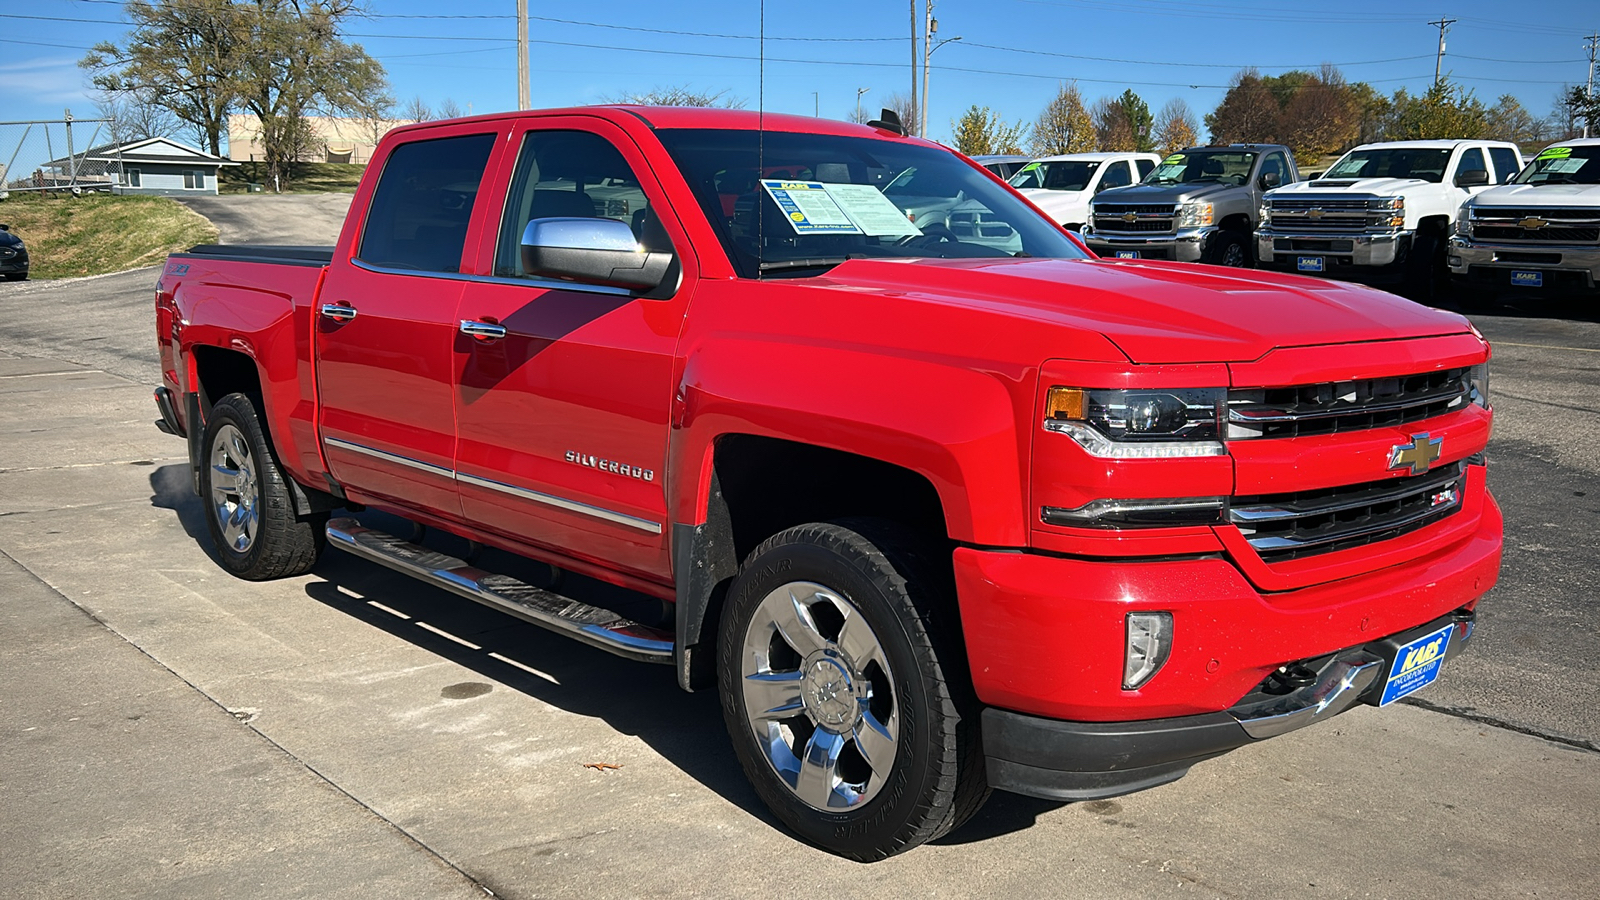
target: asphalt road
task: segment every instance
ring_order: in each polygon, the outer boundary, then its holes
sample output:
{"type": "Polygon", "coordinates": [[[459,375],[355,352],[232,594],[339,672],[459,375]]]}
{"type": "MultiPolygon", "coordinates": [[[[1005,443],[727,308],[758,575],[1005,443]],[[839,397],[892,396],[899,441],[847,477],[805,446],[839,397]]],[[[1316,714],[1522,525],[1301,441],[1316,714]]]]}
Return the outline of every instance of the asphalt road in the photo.
{"type": "MultiPolygon", "coordinates": [[[[149,389],[157,377],[149,312],[154,269],[103,278],[0,285],[0,643],[23,650],[0,655],[0,882],[11,896],[484,896],[800,896],[823,891],[850,896],[1408,896],[1595,896],[1600,850],[1600,646],[1588,576],[1597,569],[1596,513],[1600,510],[1600,314],[1570,309],[1506,308],[1472,319],[1495,346],[1490,484],[1507,513],[1503,579],[1483,604],[1475,646],[1412,703],[1366,710],[1202,764],[1180,783],[1106,803],[1059,805],[999,794],[971,825],[934,845],[871,867],[845,863],[794,842],[761,809],[728,751],[714,697],[679,693],[667,669],[622,662],[333,552],[307,577],[257,585],[231,580],[208,558],[202,509],[184,486],[183,443],[153,430],[149,389]],[[623,765],[600,773],[588,761],[623,765]]],[[[205,201],[227,239],[290,244],[331,243],[344,197],[239,197],[205,201]]]]}

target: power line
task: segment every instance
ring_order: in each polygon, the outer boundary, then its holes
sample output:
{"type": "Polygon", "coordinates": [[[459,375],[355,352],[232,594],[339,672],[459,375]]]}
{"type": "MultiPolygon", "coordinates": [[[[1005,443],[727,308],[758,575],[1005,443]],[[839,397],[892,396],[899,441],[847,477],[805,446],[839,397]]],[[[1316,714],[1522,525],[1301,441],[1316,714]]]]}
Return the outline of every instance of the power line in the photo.
{"type": "MultiPolygon", "coordinates": [[[[1191,68],[1204,68],[1237,69],[1254,67],[1259,68],[1317,68],[1324,64],[1278,64],[1256,63],[1241,65],[1218,63],[1185,63],[1155,60],[1143,60],[1089,56],[1000,46],[968,41],[962,41],[965,46],[1008,52],[1089,61],[1191,68]]],[[[1333,65],[1343,67],[1363,65],[1413,61],[1425,59],[1425,55],[1384,59],[1329,63],[1333,65]]]]}

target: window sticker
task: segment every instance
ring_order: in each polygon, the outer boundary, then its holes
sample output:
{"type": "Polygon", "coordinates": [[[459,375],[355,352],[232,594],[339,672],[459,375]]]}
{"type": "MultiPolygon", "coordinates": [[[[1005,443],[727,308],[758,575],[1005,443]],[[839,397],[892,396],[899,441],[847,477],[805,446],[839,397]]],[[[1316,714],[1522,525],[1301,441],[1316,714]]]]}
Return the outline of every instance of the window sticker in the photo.
{"type": "Polygon", "coordinates": [[[1162,165],[1176,165],[1184,163],[1184,156],[1180,153],[1170,155],[1162,161],[1162,165]]]}
{"type": "Polygon", "coordinates": [[[797,234],[862,234],[861,230],[844,212],[823,183],[817,182],[762,180],[763,187],[783,212],[787,221],[797,234]]]}
{"type": "Polygon", "coordinates": [[[866,235],[895,237],[921,235],[922,231],[890,200],[872,185],[860,184],[823,184],[825,190],[851,221],[866,235]]]}
{"type": "Polygon", "coordinates": [[[1156,168],[1147,178],[1157,181],[1166,180],[1177,180],[1185,170],[1186,166],[1180,156],[1177,163],[1164,163],[1156,168]]]}
{"type": "Polygon", "coordinates": [[[1027,173],[1036,170],[1040,168],[1040,163],[1036,162],[1030,162],[1021,169],[1017,174],[1027,173]]]}
{"type": "Polygon", "coordinates": [[[1538,160],[1555,159],[1565,159],[1571,156],[1572,147],[1552,147],[1544,150],[1535,158],[1538,160]]]}
{"type": "Polygon", "coordinates": [[[1569,158],[1553,158],[1546,161],[1538,172],[1542,173],[1573,174],[1582,168],[1588,160],[1583,158],[1569,158]]]}

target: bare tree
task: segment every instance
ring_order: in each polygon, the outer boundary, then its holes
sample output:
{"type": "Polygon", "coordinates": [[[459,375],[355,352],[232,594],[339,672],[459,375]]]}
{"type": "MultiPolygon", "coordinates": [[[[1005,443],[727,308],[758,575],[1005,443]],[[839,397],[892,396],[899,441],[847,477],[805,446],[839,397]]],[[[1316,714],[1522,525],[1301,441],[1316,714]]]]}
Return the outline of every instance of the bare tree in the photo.
{"type": "Polygon", "coordinates": [[[605,98],[604,102],[613,104],[655,106],[744,108],[747,102],[742,98],[730,96],[728,89],[713,91],[698,90],[688,85],[678,86],[657,87],[646,91],[629,92],[605,98]]]}
{"type": "Polygon", "coordinates": [[[438,111],[438,118],[443,119],[449,119],[460,118],[465,114],[457,102],[451,98],[447,98],[439,104],[438,111]]]}
{"type": "Polygon", "coordinates": [[[1513,95],[1507,94],[1500,96],[1495,105],[1488,110],[1488,129],[1487,133],[1489,137],[1518,143],[1538,141],[1542,136],[1543,124],[1524,108],[1513,95]]]}
{"type": "MultiPolygon", "coordinates": [[[[903,92],[893,92],[883,103],[881,108],[890,110],[896,113],[908,134],[914,134],[919,120],[919,104],[903,92]]],[[[881,113],[867,116],[869,121],[878,119],[881,113]]]]}
{"type": "Polygon", "coordinates": [[[400,118],[416,122],[424,122],[433,120],[437,117],[434,111],[424,102],[420,96],[414,96],[411,100],[406,102],[399,111],[400,118]]]}
{"type": "Polygon", "coordinates": [[[170,137],[186,126],[169,108],[156,102],[150,91],[131,90],[119,92],[102,92],[95,103],[101,117],[110,120],[109,128],[113,144],[149,138],[170,137]]]}

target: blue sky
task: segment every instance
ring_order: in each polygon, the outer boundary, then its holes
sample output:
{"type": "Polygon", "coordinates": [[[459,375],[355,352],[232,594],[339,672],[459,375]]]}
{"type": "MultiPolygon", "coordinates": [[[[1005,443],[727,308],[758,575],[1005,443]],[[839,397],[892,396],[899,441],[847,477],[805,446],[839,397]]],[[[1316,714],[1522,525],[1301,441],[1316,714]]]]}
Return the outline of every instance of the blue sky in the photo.
{"type": "MultiPolygon", "coordinates": [[[[1062,79],[1076,79],[1087,101],[1132,87],[1156,110],[1171,97],[1182,97],[1200,117],[1217,105],[1234,70],[1250,64],[1269,74],[1333,61],[1351,81],[1366,80],[1382,91],[1425,89],[1432,78],[1438,31],[1428,23],[1444,14],[1459,20],[1450,30],[1444,69],[1489,104],[1504,92],[1516,96],[1536,115],[1546,115],[1562,83],[1583,83],[1587,69],[1582,36],[1600,29],[1600,4],[1592,0],[1548,0],[1532,7],[1484,0],[1420,3],[1349,0],[1331,4],[1237,0],[936,0],[941,37],[962,37],[934,54],[930,136],[947,139],[951,120],[970,104],[989,105],[1011,120],[1033,120],[1062,79]]],[[[762,92],[757,56],[762,7],[754,0],[703,0],[689,4],[608,0],[579,4],[530,0],[532,100],[535,107],[597,103],[624,92],[673,85],[728,91],[754,109],[762,92]]],[[[774,111],[844,118],[854,109],[858,87],[867,110],[910,87],[910,0],[767,0],[764,106],[774,111]]],[[[347,31],[385,66],[398,100],[419,96],[433,106],[449,98],[476,113],[515,107],[515,0],[370,0],[372,17],[351,22],[347,31]]],[[[31,0],[0,5],[0,121],[56,118],[69,106],[78,118],[95,114],[78,60],[92,43],[124,35],[120,5],[112,0],[31,0]]]]}

